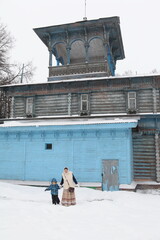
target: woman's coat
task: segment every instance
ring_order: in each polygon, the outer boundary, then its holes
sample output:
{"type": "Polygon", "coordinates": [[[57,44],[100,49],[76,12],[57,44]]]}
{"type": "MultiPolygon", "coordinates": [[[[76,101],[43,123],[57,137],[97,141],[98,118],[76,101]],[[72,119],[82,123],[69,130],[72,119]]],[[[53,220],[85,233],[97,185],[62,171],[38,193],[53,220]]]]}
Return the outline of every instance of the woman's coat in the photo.
{"type": "Polygon", "coordinates": [[[60,185],[64,185],[63,186],[64,189],[68,189],[70,187],[75,187],[75,184],[79,184],[78,183],[76,179],[71,171],[66,172],[68,173],[63,172],[62,175],[62,179],[60,185]]]}

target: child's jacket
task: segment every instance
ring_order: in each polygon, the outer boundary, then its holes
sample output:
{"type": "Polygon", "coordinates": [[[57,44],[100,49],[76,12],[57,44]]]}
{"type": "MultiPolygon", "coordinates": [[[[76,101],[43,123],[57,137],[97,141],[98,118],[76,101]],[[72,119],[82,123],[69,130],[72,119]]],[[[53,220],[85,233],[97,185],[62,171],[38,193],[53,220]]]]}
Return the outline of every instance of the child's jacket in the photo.
{"type": "Polygon", "coordinates": [[[47,189],[46,187],[45,191],[49,191],[50,190],[52,195],[58,195],[58,191],[60,188],[58,184],[51,184],[47,189]]]}

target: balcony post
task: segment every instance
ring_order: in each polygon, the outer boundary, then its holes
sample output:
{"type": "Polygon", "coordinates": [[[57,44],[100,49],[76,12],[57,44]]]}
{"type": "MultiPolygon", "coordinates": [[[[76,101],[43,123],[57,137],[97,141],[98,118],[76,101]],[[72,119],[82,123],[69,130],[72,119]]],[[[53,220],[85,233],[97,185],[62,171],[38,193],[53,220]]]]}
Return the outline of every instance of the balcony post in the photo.
{"type": "Polygon", "coordinates": [[[70,55],[71,47],[69,46],[68,45],[66,49],[67,51],[67,65],[71,64],[70,63],[70,55]]]}
{"type": "Polygon", "coordinates": [[[104,42],[104,60],[107,61],[108,59],[108,44],[105,40],[104,42]]]}
{"type": "Polygon", "coordinates": [[[89,59],[88,51],[89,47],[89,45],[87,41],[85,44],[85,49],[86,53],[85,62],[88,63],[89,59]]]}
{"type": "Polygon", "coordinates": [[[52,67],[52,49],[51,48],[47,49],[49,50],[49,67],[52,67]]]}

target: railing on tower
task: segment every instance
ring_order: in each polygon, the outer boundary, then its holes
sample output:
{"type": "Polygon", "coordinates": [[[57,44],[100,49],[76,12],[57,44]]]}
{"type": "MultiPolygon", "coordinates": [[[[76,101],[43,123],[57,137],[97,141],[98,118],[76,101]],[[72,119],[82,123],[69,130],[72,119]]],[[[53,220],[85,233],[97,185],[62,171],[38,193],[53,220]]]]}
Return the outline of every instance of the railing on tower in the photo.
{"type": "Polygon", "coordinates": [[[102,72],[107,74],[105,75],[111,75],[109,69],[108,63],[106,62],[97,62],[93,63],[87,63],[73,64],[58,66],[49,67],[49,77],[56,76],[66,75],[79,74],[91,73],[98,72],[102,72]]]}

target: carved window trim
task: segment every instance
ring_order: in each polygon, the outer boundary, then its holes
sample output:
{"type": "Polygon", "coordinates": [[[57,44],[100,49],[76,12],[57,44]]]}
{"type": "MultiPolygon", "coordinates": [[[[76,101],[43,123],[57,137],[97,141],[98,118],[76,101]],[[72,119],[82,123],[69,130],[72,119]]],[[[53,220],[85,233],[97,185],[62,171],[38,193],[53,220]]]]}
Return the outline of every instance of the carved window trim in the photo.
{"type": "Polygon", "coordinates": [[[129,91],[131,92],[128,92],[127,96],[128,106],[128,110],[127,108],[128,112],[129,113],[136,113],[137,109],[137,93],[134,91],[129,91]]]}
{"type": "Polygon", "coordinates": [[[80,115],[88,115],[89,113],[89,94],[83,93],[85,94],[81,94],[80,97],[80,115]]]}
{"type": "Polygon", "coordinates": [[[32,117],[33,116],[33,112],[34,98],[32,97],[27,97],[26,100],[26,116],[28,117],[32,117]]]}

